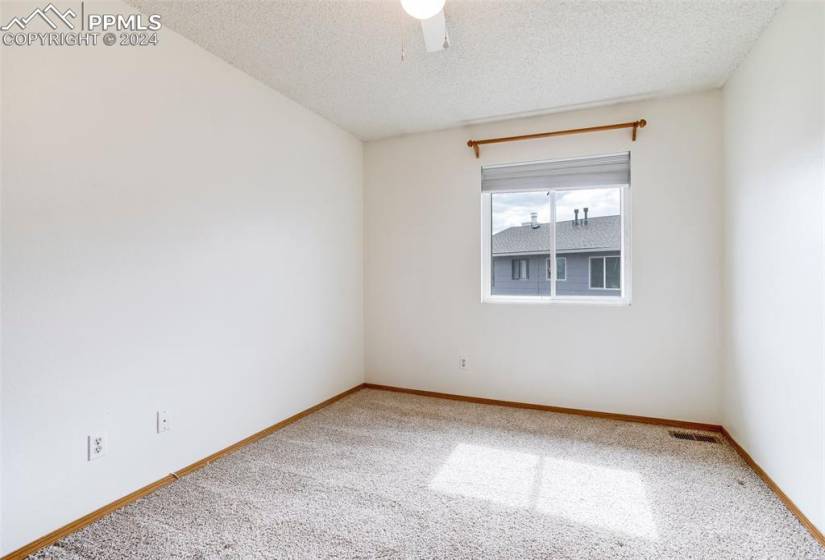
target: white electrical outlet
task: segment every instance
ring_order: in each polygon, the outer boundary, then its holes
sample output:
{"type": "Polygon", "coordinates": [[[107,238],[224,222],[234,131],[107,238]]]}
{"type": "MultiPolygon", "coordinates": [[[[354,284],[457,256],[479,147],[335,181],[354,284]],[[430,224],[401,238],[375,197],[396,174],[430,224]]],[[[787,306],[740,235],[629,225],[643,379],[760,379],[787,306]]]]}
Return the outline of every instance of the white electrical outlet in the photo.
{"type": "Polygon", "coordinates": [[[88,435],[88,460],[90,461],[101,458],[106,454],[107,444],[107,436],[103,433],[99,433],[95,434],[88,435]]]}
{"type": "Polygon", "coordinates": [[[168,414],[166,410],[161,410],[157,412],[157,433],[162,433],[170,430],[168,414]]]}
{"type": "Polygon", "coordinates": [[[459,368],[463,370],[465,370],[469,368],[469,361],[467,357],[463,356],[459,357],[459,368]]]}

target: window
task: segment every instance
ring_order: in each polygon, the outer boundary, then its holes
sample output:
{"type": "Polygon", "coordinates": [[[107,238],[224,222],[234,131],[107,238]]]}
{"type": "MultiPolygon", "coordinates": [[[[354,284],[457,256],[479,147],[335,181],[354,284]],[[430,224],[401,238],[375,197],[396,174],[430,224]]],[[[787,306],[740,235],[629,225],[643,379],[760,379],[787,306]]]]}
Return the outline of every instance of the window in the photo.
{"type": "Polygon", "coordinates": [[[630,303],[629,209],[630,191],[630,155],[625,154],[487,167],[482,168],[482,296],[483,301],[578,301],[630,303]],[[531,279],[529,273],[531,259],[534,265],[545,261],[545,274],[534,271],[531,279]]]}
{"type": "Polygon", "coordinates": [[[620,257],[616,256],[601,256],[599,257],[590,257],[590,289],[620,289],[620,257]]]}
{"type": "MultiPolygon", "coordinates": [[[[566,257],[556,257],[557,277],[557,281],[566,281],[566,257]]],[[[552,277],[552,272],[550,264],[551,262],[548,256],[546,260],[546,264],[547,268],[546,273],[546,280],[551,281],[552,277]]]]}
{"type": "Polygon", "coordinates": [[[512,280],[527,280],[529,277],[529,263],[528,259],[513,259],[512,262],[512,280]]]}

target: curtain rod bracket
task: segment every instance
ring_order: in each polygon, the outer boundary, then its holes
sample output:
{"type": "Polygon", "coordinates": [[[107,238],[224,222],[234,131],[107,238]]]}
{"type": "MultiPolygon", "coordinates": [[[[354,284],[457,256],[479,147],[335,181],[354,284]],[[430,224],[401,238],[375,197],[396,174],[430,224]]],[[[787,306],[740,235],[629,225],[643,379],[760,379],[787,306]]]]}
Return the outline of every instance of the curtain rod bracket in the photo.
{"type": "Polygon", "coordinates": [[[476,140],[471,139],[467,141],[467,146],[472,148],[477,159],[480,157],[480,145],[542,138],[565,135],[585,133],[620,129],[625,128],[632,128],[632,141],[636,142],[637,136],[637,132],[639,128],[643,128],[648,124],[644,118],[637,121],[583,128],[539,133],[507,137],[489,138],[488,139],[476,140]]]}
{"type": "Polygon", "coordinates": [[[480,151],[479,146],[477,142],[473,140],[468,140],[467,145],[472,148],[474,152],[477,159],[480,157],[480,151]]]}
{"type": "Polygon", "coordinates": [[[639,128],[643,128],[645,127],[647,123],[645,119],[640,119],[639,121],[635,122],[633,127],[632,134],[632,141],[636,142],[637,136],[637,129],[639,128]]]}

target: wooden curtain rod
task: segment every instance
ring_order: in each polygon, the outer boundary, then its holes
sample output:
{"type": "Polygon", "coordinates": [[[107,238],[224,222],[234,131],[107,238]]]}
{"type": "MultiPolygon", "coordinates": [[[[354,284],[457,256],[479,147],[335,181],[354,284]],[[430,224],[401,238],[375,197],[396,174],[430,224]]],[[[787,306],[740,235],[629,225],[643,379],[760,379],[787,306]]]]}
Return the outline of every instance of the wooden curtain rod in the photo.
{"type": "Polygon", "coordinates": [[[638,128],[644,128],[647,123],[645,119],[641,119],[637,121],[606,125],[557,131],[538,133],[507,137],[502,137],[477,140],[468,140],[467,144],[474,152],[477,159],[480,155],[480,145],[527,140],[557,136],[594,132],[620,129],[627,128],[632,128],[632,141],[636,140],[638,128]]]}

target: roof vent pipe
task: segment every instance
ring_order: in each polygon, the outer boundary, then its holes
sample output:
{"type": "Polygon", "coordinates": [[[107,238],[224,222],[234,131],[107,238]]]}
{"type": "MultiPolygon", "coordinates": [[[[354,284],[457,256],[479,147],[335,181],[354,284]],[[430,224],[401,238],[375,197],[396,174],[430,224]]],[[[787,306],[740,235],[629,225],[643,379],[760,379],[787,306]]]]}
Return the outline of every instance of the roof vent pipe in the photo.
{"type": "Polygon", "coordinates": [[[584,210],[584,223],[585,225],[588,224],[588,212],[589,208],[588,207],[584,207],[583,212],[584,210]]]}
{"type": "Polygon", "coordinates": [[[579,213],[579,209],[577,208],[575,209],[574,210],[574,219],[573,224],[574,226],[579,224],[579,220],[578,217],[579,213]]]}
{"type": "Polygon", "coordinates": [[[535,229],[539,228],[539,225],[537,221],[538,215],[537,217],[537,212],[532,212],[530,213],[531,221],[531,229],[535,229]]]}

